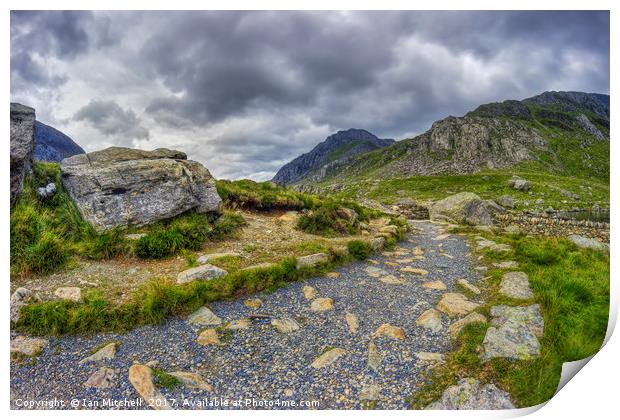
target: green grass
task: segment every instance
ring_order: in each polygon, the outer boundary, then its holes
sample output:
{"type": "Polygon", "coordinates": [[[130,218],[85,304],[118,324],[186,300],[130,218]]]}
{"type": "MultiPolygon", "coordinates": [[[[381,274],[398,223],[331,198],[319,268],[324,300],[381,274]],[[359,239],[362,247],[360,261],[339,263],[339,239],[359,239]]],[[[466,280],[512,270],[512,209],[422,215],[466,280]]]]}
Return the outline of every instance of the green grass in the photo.
{"type": "MultiPolygon", "coordinates": [[[[493,382],[509,392],[518,406],[523,407],[532,406],[546,401],[552,397],[558,385],[562,363],[581,359],[592,355],[600,349],[606,332],[609,312],[609,256],[602,252],[580,249],[565,239],[529,238],[521,235],[496,236],[483,234],[491,239],[513,245],[513,253],[503,255],[502,260],[514,259],[520,263],[519,270],[527,273],[537,302],[541,304],[545,325],[544,334],[541,340],[541,356],[527,361],[510,361],[502,359],[494,359],[487,363],[480,363],[478,354],[487,326],[482,324],[462,330],[455,352],[450,355],[446,366],[435,370],[424,387],[411,398],[413,408],[421,408],[439,397],[446,387],[455,383],[458,377],[471,376],[480,378],[484,382],[493,382]]],[[[487,281],[485,295],[486,305],[478,310],[488,316],[489,307],[498,304],[525,304],[529,302],[516,302],[500,297],[496,290],[503,271],[491,270],[487,281]]],[[[483,264],[498,261],[497,256],[485,250],[483,264]]]]}
{"type": "Polygon", "coordinates": [[[270,210],[298,210],[311,208],[320,201],[319,197],[308,194],[299,193],[289,188],[284,188],[276,185],[270,182],[257,182],[249,180],[239,180],[235,181],[219,180],[217,183],[217,191],[227,207],[265,211],[270,210]]]}
{"type": "Polygon", "coordinates": [[[154,381],[156,385],[162,388],[169,389],[173,389],[183,384],[179,379],[173,376],[161,369],[154,367],[150,369],[153,373],[154,381]]]}
{"type": "Polygon", "coordinates": [[[358,260],[364,260],[368,258],[372,254],[372,250],[371,246],[367,243],[363,241],[357,240],[353,240],[348,242],[347,247],[349,254],[354,258],[358,260]]]}
{"type": "Polygon", "coordinates": [[[206,241],[217,241],[234,235],[237,229],[245,223],[240,214],[228,211],[216,220],[206,215],[189,212],[168,220],[155,223],[139,230],[148,234],[144,237],[134,242],[126,240],[125,234],[137,229],[114,229],[98,233],[90,224],[83,220],[76,206],[62,186],[59,164],[35,162],[33,166],[33,173],[26,177],[23,189],[10,213],[10,241],[11,275],[47,274],[58,270],[66,266],[74,256],[98,260],[115,258],[121,256],[137,256],[141,258],[161,258],[174,255],[184,250],[199,250],[206,241]],[[53,181],[57,187],[57,192],[50,198],[42,199],[35,193],[38,187],[44,186],[53,181]]]}

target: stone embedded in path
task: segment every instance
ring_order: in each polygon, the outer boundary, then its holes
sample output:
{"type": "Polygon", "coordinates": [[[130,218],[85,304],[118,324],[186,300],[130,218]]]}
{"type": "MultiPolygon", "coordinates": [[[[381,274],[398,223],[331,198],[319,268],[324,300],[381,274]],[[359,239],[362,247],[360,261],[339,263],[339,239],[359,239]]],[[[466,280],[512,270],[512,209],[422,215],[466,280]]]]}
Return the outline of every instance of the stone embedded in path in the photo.
{"type": "Polygon", "coordinates": [[[182,272],[178,274],[177,279],[177,284],[184,284],[196,280],[210,280],[218,278],[223,276],[227,274],[227,271],[213,265],[209,264],[205,264],[200,266],[191,268],[182,272]]]}
{"type": "Polygon", "coordinates": [[[217,316],[208,308],[203,306],[188,317],[187,322],[193,324],[202,326],[211,325],[218,325],[222,323],[222,320],[217,316]]]}
{"type": "Polygon", "coordinates": [[[487,410],[510,409],[516,408],[511,401],[509,394],[492,384],[488,384],[481,386],[479,381],[473,378],[464,378],[459,381],[457,385],[449,386],[443,393],[441,398],[427,406],[425,409],[436,410],[461,410],[465,409],[476,410],[487,410]]]}
{"type": "Polygon", "coordinates": [[[465,315],[473,310],[479,306],[479,304],[470,301],[463,295],[459,293],[447,293],[442,296],[440,301],[437,305],[437,309],[445,313],[449,316],[465,315]]]}
{"type": "Polygon", "coordinates": [[[25,336],[18,336],[10,340],[10,352],[23,354],[28,356],[32,356],[36,355],[41,352],[44,347],[48,345],[48,340],[40,338],[29,337],[25,336]]]}
{"type": "Polygon", "coordinates": [[[225,328],[229,330],[236,330],[247,329],[251,324],[251,320],[248,318],[240,318],[242,319],[234,320],[226,324],[225,328]]]}
{"type": "Polygon", "coordinates": [[[117,348],[117,343],[111,342],[106,345],[95,352],[89,356],[83,359],[79,363],[81,364],[89,362],[94,362],[104,360],[112,360],[115,356],[117,348]]]}
{"type": "Polygon", "coordinates": [[[493,306],[490,311],[492,318],[491,324],[495,326],[499,326],[508,322],[513,322],[522,323],[528,326],[532,333],[538,337],[542,337],[544,330],[544,320],[541,314],[540,305],[536,304],[526,306],[515,306],[501,305],[493,306]]]}
{"type": "Polygon", "coordinates": [[[314,267],[320,264],[327,263],[330,259],[328,254],[322,253],[318,253],[300,257],[297,258],[297,267],[298,269],[306,267],[314,267]]]}
{"type": "Polygon", "coordinates": [[[104,389],[109,388],[114,386],[114,380],[116,376],[116,372],[112,369],[107,367],[99,367],[86,381],[83,385],[88,388],[93,388],[104,389]]]}
{"type": "Polygon", "coordinates": [[[507,244],[494,244],[489,247],[489,249],[492,251],[498,253],[508,252],[512,251],[512,246],[511,246],[507,244]]]}
{"type": "Polygon", "coordinates": [[[500,284],[500,293],[505,296],[516,299],[533,299],[534,295],[529,285],[529,280],[527,274],[523,272],[507,272],[502,276],[502,280],[500,284]]]}
{"type": "Polygon", "coordinates": [[[504,262],[497,263],[493,263],[493,265],[495,268],[502,269],[513,269],[518,267],[518,263],[515,261],[502,261],[504,262]]]}
{"type": "Polygon", "coordinates": [[[420,317],[416,320],[416,324],[424,328],[429,329],[433,332],[437,332],[442,329],[441,316],[441,312],[435,309],[431,308],[422,313],[420,317]]]}
{"type": "Polygon", "coordinates": [[[399,264],[408,264],[413,262],[417,260],[413,258],[405,258],[403,259],[398,259],[394,261],[399,264]]]}
{"type": "Polygon", "coordinates": [[[368,348],[367,359],[367,363],[368,367],[372,369],[377,373],[382,363],[382,357],[376,345],[373,341],[370,341],[368,348]]]}
{"type": "Polygon", "coordinates": [[[598,240],[593,238],[588,238],[583,236],[577,235],[569,235],[568,239],[580,248],[587,248],[600,251],[609,251],[609,245],[598,240]]]}
{"type": "Polygon", "coordinates": [[[165,398],[155,386],[153,381],[153,377],[151,368],[147,366],[139,364],[135,364],[130,367],[128,378],[140,397],[153,409],[170,409],[170,406],[165,398]]]}
{"type": "Polygon", "coordinates": [[[28,289],[20,287],[11,295],[10,300],[10,321],[15,322],[19,321],[21,308],[25,306],[28,302],[32,296],[32,292],[28,289]]]}
{"type": "Polygon", "coordinates": [[[355,314],[348,312],[345,315],[345,319],[348,326],[350,332],[354,334],[358,332],[359,326],[359,320],[358,318],[355,314]]]}
{"type": "Polygon", "coordinates": [[[502,305],[490,308],[493,317],[491,321],[492,327],[488,328],[483,342],[484,352],[482,359],[487,360],[496,357],[517,360],[527,360],[540,355],[540,344],[536,336],[542,336],[544,324],[539,305],[532,305],[524,307],[514,307],[502,305]]]}
{"type": "Polygon", "coordinates": [[[61,287],[54,290],[54,295],[60,299],[67,300],[74,302],[80,302],[82,298],[81,293],[81,289],[78,287],[61,287]]]}
{"type": "Polygon", "coordinates": [[[409,267],[411,266],[407,267],[404,267],[400,269],[401,271],[418,275],[424,276],[428,274],[428,271],[420,268],[414,267],[409,267]]]}
{"type": "Polygon", "coordinates": [[[206,330],[202,331],[197,339],[197,343],[204,346],[213,345],[220,345],[221,343],[218,336],[217,331],[211,328],[206,330]]]}
{"type": "Polygon", "coordinates": [[[167,373],[180,381],[184,386],[197,389],[206,391],[211,392],[213,391],[213,386],[204,381],[200,376],[192,372],[175,371],[167,373]]]}
{"type": "Polygon", "coordinates": [[[435,241],[440,241],[448,238],[451,235],[448,233],[444,233],[446,234],[442,234],[434,238],[435,241]]]}
{"type": "Polygon", "coordinates": [[[470,292],[474,294],[479,295],[481,292],[479,288],[475,286],[470,283],[465,279],[462,278],[457,280],[457,284],[459,285],[470,292]]]}
{"type": "Polygon", "coordinates": [[[400,340],[404,340],[406,337],[404,330],[402,328],[394,326],[388,323],[384,323],[375,331],[374,336],[377,337],[383,336],[391,338],[400,340]]]}
{"type": "Polygon", "coordinates": [[[415,353],[416,357],[421,361],[429,362],[442,363],[445,361],[445,355],[441,353],[427,352],[419,352],[415,353]]]}
{"type": "Polygon", "coordinates": [[[322,368],[331,364],[334,362],[340,357],[346,353],[346,350],[341,348],[333,348],[323,353],[314,360],[310,366],[315,369],[322,368]]]}
{"type": "Polygon", "coordinates": [[[339,272],[330,272],[326,273],[326,276],[330,278],[336,278],[340,277],[341,273],[339,272]]]}
{"type": "Polygon", "coordinates": [[[254,298],[252,299],[247,299],[244,301],[244,305],[249,308],[254,309],[259,309],[263,302],[259,299],[258,298],[254,298]]]}
{"type": "Polygon", "coordinates": [[[312,301],[311,306],[311,311],[316,312],[322,312],[327,311],[333,309],[334,303],[333,299],[331,298],[317,298],[312,301]]]}
{"type": "Polygon", "coordinates": [[[376,278],[389,275],[389,273],[385,270],[381,268],[372,266],[368,266],[364,269],[368,275],[376,278]]]}
{"type": "Polygon", "coordinates": [[[384,276],[379,278],[380,281],[386,284],[395,285],[401,285],[406,283],[406,280],[403,278],[399,278],[395,276],[390,274],[391,275],[384,276]]]}
{"type": "Polygon", "coordinates": [[[302,291],[304,295],[305,299],[310,300],[316,298],[317,294],[317,292],[315,288],[311,286],[305,285],[302,290],[302,291]]]}
{"type": "Polygon", "coordinates": [[[378,263],[380,262],[373,259],[367,259],[366,261],[371,264],[376,265],[380,264],[378,263]]]}
{"type": "Polygon", "coordinates": [[[422,283],[422,287],[427,289],[440,290],[446,290],[447,288],[445,284],[442,281],[438,280],[433,280],[435,281],[430,281],[422,283]]]}
{"type": "Polygon", "coordinates": [[[474,312],[469,314],[463,318],[457,321],[450,325],[449,330],[452,338],[457,338],[462,329],[466,326],[470,324],[477,323],[486,323],[487,321],[486,317],[479,313],[474,312]]]}
{"type": "Polygon", "coordinates": [[[414,248],[413,248],[412,252],[414,256],[422,256],[424,255],[424,251],[421,247],[417,246],[414,248]]]}
{"type": "Polygon", "coordinates": [[[300,329],[299,324],[294,319],[290,318],[284,318],[280,319],[273,319],[270,324],[279,332],[284,334],[293,332],[300,329]]]}
{"type": "Polygon", "coordinates": [[[221,258],[239,258],[242,256],[238,253],[232,252],[224,252],[220,253],[215,253],[202,255],[198,257],[196,261],[200,264],[203,265],[208,263],[213,260],[221,258]]]}

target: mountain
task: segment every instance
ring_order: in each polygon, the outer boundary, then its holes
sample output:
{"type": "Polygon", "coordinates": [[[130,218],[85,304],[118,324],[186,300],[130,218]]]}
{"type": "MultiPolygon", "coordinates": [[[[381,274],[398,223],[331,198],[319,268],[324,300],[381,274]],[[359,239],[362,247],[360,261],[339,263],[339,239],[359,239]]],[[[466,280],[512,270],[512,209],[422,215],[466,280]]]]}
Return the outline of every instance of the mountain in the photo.
{"type": "Polygon", "coordinates": [[[329,172],[331,167],[343,164],[357,155],[386,147],[394,143],[394,139],[381,139],[366,130],[353,128],[332,134],[310,151],[296,158],[282,167],[271,181],[284,185],[294,183],[302,179],[319,180],[329,172]]]}
{"type": "MultiPolygon", "coordinates": [[[[577,92],[545,92],[539,95],[519,101],[513,100],[482,105],[461,117],[450,116],[434,123],[428,131],[414,138],[398,141],[390,146],[355,156],[344,162],[336,162],[321,180],[322,185],[339,183],[352,178],[383,179],[403,178],[422,175],[451,174],[469,174],[484,170],[518,167],[570,176],[591,177],[603,180],[609,180],[609,95],[577,92]]],[[[300,176],[294,182],[298,185],[312,185],[314,180],[300,176]]]]}
{"type": "Polygon", "coordinates": [[[41,161],[55,162],[59,162],[63,159],[78,154],[82,154],[86,152],[68,136],[54,128],[35,120],[35,140],[34,159],[41,161]]]}

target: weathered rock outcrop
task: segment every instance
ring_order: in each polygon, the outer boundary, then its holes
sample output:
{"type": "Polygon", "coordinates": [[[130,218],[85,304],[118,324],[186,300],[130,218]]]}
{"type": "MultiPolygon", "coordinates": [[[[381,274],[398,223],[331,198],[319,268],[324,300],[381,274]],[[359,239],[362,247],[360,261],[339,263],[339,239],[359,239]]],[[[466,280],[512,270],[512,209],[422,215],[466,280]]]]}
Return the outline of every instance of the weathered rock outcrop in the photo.
{"type": "Polygon", "coordinates": [[[25,176],[31,168],[33,152],[35,145],[35,109],[16,103],[10,103],[10,202],[12,207],[15,202],[17,197],[22,188],[23,182],[25,176]]]}
{"type": "Polygon", "coordinates": [[[77,205],[83,217],[100,230],[121,226],[133,225],[138,226],[169,218],[192,209],[202,213],[220,211],[221,200],[216,190],[215,180],[202,164],[188,159],[184,152],[166,149],[159,149],[148,151],[117,147],[113,147],[96,152],[72,156],[61,162],[63,185],[77,205]]]}
{"type": "Polygon", "coordinates": [[[458,384],[447,388],[440,399],[427,406],[426,409],[435,410],[461,410],[465,409],[474,410],[487,410],[511,409],[516,408],[510,399],[510,395],[493,384],[486,384],[482,385],[479,381],[473,378],[465,378],[460,380],[458,384]]]}
{"type": "Polygon", "coordinates": [[[504,209],[493,202],[489,200],[483,200],[474,193],[467,192],[463,192],[448,197],[435,203],[430,209],[430,214],[431,220],[444,220],[453,223],[457,223],[477,225],[490,225],[494,224],[493,215],[504,211],[504,209]]]}

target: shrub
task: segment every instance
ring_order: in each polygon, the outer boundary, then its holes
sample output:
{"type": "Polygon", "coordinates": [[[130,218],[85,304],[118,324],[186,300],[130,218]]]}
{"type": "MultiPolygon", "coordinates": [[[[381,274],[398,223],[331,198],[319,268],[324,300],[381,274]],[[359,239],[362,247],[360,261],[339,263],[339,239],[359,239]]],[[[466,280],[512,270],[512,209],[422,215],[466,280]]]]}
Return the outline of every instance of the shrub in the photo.
{"type": "Polygon", "coordinates": [[[367,259],[372,252],[371,245],[363,241],[358,240],[348,241],[347,247],[349,254],[353,257],[359,260],[363,260],[367,259]]]}
{"type": "Polygon", "coordinates": [[[358,232],[358,225],[357,221],[352,221],[342,218],[338,213],[339,206],[334,203],[327,203],[315,208],[308,213],[300,216],[297,223],[297,228],[305,232],[312,234],[324,235],[345,234],[347,233],[352,234],[358,232]]]}
{"type": "Polygon", "coordinates": [[[40,274],[48,273],[59,267],[63,266],[68,260],[69,252],[64,243],[52,232],[45,232],[34,244],[26,248],[22,261],[22,267],[25,271],[40,274]]]}

